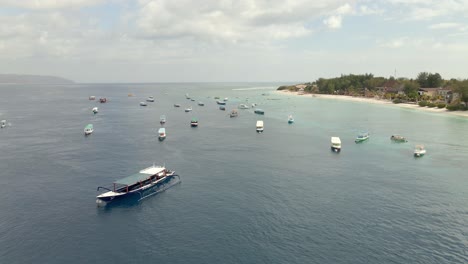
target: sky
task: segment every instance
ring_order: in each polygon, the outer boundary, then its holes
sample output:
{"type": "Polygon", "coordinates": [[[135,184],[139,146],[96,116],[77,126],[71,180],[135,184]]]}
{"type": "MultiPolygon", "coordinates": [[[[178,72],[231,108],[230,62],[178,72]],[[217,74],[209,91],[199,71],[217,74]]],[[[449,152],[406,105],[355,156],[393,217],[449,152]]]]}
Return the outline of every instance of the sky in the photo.
{"type": "Polygon", "coordinates": [[[468,0],[322,0],[156,0],[0,0],[0,73],[50,75],[58,76],[81,82],[305,82],[348,74],[372,73],[376,76],[416,78],[418,72],[440,73],[444,79],[468,77],[468,0]]]}

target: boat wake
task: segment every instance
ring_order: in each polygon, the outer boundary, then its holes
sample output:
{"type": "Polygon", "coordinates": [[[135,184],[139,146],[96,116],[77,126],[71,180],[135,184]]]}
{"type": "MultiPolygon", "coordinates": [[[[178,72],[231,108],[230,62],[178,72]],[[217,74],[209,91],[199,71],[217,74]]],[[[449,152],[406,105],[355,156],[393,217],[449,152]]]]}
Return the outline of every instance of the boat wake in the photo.
{"type": "Polygon", "coordinates": [[[181,181],[178,175],[174,175],[173,179],[169,180],[170,181],[163,183],[165,184],[158,185],[158,186],[154,188],[150,188],[149,190],[144,190],[146,191],[139,192],[140,196],[141,197],[137,200],[139,201],[157,194],[166,190],[180,183],[181,183],[181,181]]]}

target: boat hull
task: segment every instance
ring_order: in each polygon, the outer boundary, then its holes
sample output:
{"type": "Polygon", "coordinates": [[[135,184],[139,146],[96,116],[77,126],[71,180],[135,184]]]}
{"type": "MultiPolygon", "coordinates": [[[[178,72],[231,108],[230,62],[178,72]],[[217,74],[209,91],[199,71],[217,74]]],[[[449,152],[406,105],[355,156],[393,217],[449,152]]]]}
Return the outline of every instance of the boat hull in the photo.
{"type": "Polygon", "coordinates": [[[160,136],[158,137],[159,141],[164,141],[166,137],[167,136],[160,136]]]}
{"type": "Polygon", "coordinates": [[[294,123],[294,120],[288,120],[288,124],[290,124],[294,123]]]}
{"type": "Polygon", "coordinates": [[[355,139],[355,143],[361,143],[366,141],[370,138],[368,137],[366,138],[361,138],[355,139]]]}
{"type": "Polygon", "coordinates": [[[337,152],[341,152],[341,148],[333,147],[332,145],[331,150],[331,151],[339,153],[337,152]]]}

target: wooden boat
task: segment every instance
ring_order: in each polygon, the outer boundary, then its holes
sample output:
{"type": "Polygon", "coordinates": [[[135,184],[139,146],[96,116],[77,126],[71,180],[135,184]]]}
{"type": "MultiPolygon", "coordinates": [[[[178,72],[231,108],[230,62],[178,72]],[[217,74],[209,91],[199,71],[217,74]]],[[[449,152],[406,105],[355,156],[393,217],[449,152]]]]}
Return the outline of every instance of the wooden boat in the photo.
{"type": "Polygon", "coordinates": [[[98,113],[98,107],[94,107],[92,110],[93,113],[96,114],[98,113]]]}
{"type": "Polygon", "coordinates": [[[426,150],[424,146],[425,145],[417,145],[415,146],[414,155],[416,157],[421,157],[425,155],[426,154],[426,150]]]}
{"type": "Polygon", "coordinates": [[[356,143],[360,143],[365,141],[369,139],[370,136],[368,132],[362,132],[356,137],[355,142],[356,143]]]}
{"type": "Polygon", "coordinates": [[[290,124],[294,123],[294,119],[292,115],[289,115],[288,118],[288,124],[290,124]]]}
{"type": "Polygon", "coordinates": [[[389,138],[394,142],[400,143],[404,143],[407,142],[407,139],[404,137],[400,135],[393,135],[389,138]]]}
{"type": "Polygon", "coordinates": [[[264,111],[261,109],[256,109],[255,108],[254,113],[262,115],[264,115],[264,111]]]}
{"type": "Polygon", "coordinates": [[[192,118],[190,123],[191,127],[197,127],[198,125],[198,119],[196,118],[192,118]]]}
{"type": "Polygon", "coordinates": [[[175,174],[175,172],[167,169],[163,166],[153,166],[142,170],[137,173],[118,180],[113,183],[113,187],[108,188],[99,186],[96,191],[103,190],[107,190],[107,192],[101,194],[96,197],[96,203],[99,205],[105,205],[126,198],[134,197],[139,201],[171,186],[171,181],[176,179],[180,181],[179,176],[175,174]]]}
{"type": "Polygon", "coordinates": [[[161,115],[160,118],[160,124],[162,125],[166,123],[166,116],[165,115],[161,115]]]}
{"type": "Polygon", "coordinates": [[[93,133],[94,129],[93,130],[93,125],[91,124],[87,124],[89,125],[86,125],[84,129],[84,133],[85,135],[89,135],[93,133]]]}
{"type": "Polygon", "coordinates": [[[233,117],[237,117],[238,116],[238,112],[237,109],[233,109],[230,114],[231,119],[233,117]]]}
{"type": "Polygon", "coordinates": [[[256,123],[256,132],[258,133],[262,133],[264,130],[264,122],[262,120],[258,120],[256,123]]]}
{"type": "Polygon", "coordinates": [[[339,137],[331,137],[331,150],[335,152],[340,152],[341,150],[341,141],[339,137]]]}
{"type": "Polygon", "coordinates": [[[160,128],[158,131],[158,137],[159,141],[163,141],[166,137],[166,133],[165,128],[160,128]]]}
{"type": "Polygon", "coordinates": [[[107,101],[107,99],[105,98],[100,98],[100,103],[106,103],[107,101]]]}

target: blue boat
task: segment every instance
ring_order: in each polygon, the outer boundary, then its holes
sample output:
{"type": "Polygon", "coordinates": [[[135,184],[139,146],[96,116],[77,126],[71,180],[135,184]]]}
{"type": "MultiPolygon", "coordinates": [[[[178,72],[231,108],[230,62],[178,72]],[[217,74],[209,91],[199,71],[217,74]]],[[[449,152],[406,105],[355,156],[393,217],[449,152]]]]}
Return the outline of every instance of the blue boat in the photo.
{"type": "Polygon", "coordinates": [[[113,183],[113,187],[109,188],[99,186],[97,189],[98,191],[102,189],[108,191],[97,196],[96,204],[100,205],[106,205],[112,202],[125,198],[136,197],[139,201],[154,194],[174,179],[180,180],[179,176],[173,171],[171,171],[162,166],[156,166],[152,166],[142,170],[137,173],[118,180],[113,183]]]}

